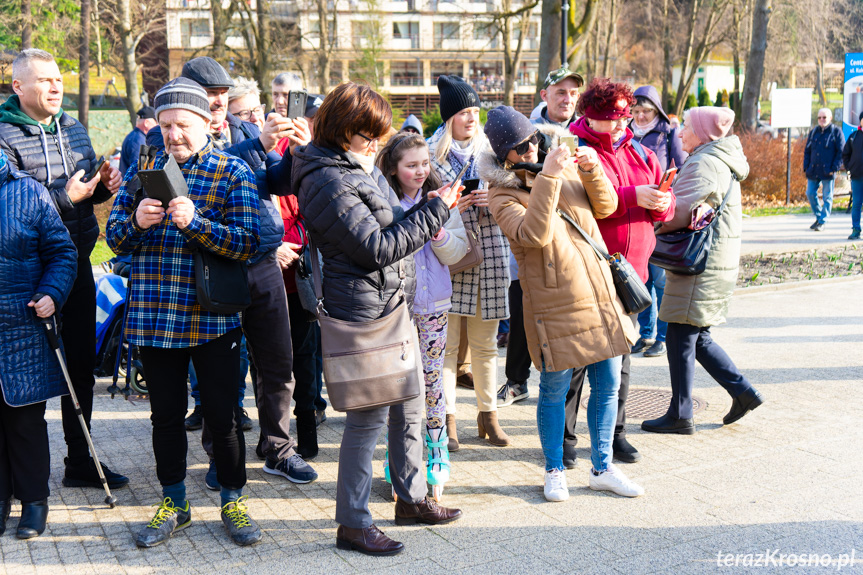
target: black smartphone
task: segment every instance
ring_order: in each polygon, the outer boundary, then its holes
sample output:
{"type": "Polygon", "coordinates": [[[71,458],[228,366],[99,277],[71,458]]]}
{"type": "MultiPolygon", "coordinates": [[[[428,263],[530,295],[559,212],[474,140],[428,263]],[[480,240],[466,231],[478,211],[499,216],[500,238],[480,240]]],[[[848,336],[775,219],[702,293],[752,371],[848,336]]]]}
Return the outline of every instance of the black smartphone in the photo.
{"type": "Polygon", "coordinates": [[[468,194],[478,189],[480,183],[480,179],[468,179],[461,182],[465,189],[461,192],[464,195],[468,194]]]}
{"type": "Polygon", "coordinates": [[[456,182],[460,182],[463,177],[468,169],[470,165],[470,162],[466,162],[460,171],[452,182],[454,185],[455,183],[456,182]]]}
{"type": "Polygon", "coordinates": [[[95,168],[88,174],[86,176],[83,181],[88,182],[94,178],[99,172],[106,161],[106,158],[102,155],[97,162],[95,168]]]}
{"type": "Polygon", "coordinates": [[[308,93],[304,90],[299,90],[297,91],[290,91],[288,95],[287,118],[290,119],[302,118],[305,114],[306,104],[308,97],[308,93]]]}

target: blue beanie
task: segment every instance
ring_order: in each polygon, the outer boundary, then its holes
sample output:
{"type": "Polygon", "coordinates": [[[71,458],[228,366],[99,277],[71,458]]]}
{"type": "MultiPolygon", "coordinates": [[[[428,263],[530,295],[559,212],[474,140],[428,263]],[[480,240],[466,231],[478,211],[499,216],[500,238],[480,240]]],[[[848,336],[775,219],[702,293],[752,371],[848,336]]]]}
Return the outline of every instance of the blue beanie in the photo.
{"type": "Polygon", "coordinates": [[[484,130],[492,148],[500,162],[504,162],[507,155],[515,146],[531,137],[536,131],[536,127],[522,114],[510,106],[499,106],[488,112],[487,119],[484,130]]]}

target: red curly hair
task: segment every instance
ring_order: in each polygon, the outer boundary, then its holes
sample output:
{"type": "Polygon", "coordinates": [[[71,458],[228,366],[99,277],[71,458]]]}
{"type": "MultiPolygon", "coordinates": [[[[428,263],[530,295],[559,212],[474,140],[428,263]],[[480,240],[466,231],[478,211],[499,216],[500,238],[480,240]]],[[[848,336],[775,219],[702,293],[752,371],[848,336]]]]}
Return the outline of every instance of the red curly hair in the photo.
{"type": "Polygon", "coordinates": [[[633,95],[633,91],[631,86],[624,82],[616,83],[607,78],[601,78],[597,77],[591,81],[586,91],[583,92],[579,98],[576,107],[576,111],[578,115],[584,115],[586,110],[590,108],[601,112],[612,111],[617,107],[617,103],[621,100],[625,100],[628,107],[634,105],[636,101],[633,95]]]}

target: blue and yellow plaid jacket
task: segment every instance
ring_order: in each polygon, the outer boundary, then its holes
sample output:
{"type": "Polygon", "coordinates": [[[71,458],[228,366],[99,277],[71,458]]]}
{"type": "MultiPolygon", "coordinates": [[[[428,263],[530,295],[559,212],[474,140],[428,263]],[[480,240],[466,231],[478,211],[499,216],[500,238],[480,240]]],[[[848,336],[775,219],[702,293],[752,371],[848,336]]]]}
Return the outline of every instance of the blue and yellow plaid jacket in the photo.
{"type": "MultiPolygon", "coordinates": [[[[131,291],[127,301],[129,308],[126,331],[129,340],[136,345],[164,348],[179,348],[195,346],[208,342],[240,326],[240,314],[225,315],[206,311],[197,303],[193,249],[207,249],[218,255],[245,261],[257,250],[259,229],[258,197],[254,175],[243,161],[214,149],[211,140],[208,144],[181,166],[189,190],[188,196],[196,206],[196,215],[188,227],[181,231],[167,217],[160,224],[145,230],[139,228],[133,217],[136,197],[127,191],[127,186],[137,172],[137,166],[133,166],[127,173],[116,199],[106,227],[106,238],[109,246],[116,254],[132,254],[131,291]]],[[[156,158],[154,168],[162,168],[167,158],[163,150],[156,158]]]]}

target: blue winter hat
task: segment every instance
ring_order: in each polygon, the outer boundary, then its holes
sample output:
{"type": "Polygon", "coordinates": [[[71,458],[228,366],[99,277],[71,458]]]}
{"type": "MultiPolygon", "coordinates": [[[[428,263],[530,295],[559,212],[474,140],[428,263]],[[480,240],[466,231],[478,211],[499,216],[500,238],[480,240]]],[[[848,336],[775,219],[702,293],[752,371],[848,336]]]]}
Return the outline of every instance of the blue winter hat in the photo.
{"type": "Polygon", "coordinates": [[[498,106],[488,112],[487,119],[484,130],[492,148],[500,162],[504,162],[509,151],[532,136],[536,131],[536,127],[522,114],[510,106],[498,106]]]}
{"type": "Polygon", "coordinates": [[[418,134],[423,134],[423,128],[421,123],[419,119],[415,115],[411,114],[407,118],[399,130],[404,132],[406,128],[412,128],[416,130],[418,134]]]}

